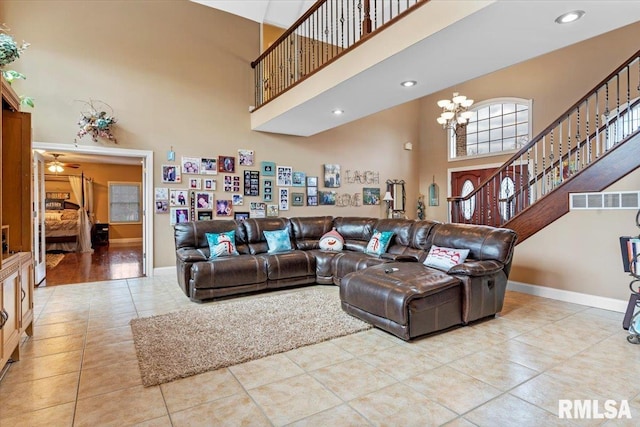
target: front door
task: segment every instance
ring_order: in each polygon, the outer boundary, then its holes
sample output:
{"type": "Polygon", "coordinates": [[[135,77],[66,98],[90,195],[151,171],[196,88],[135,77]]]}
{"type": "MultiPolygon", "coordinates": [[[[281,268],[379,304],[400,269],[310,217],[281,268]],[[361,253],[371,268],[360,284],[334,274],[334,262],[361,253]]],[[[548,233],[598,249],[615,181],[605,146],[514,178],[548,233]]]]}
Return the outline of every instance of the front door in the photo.
{"type": "MultiPolygon", "coordinates": [[[[517,213],[526,207],[529,199],[527,191],[519,191],[518,188],[526,187],[527,168],[523,166],[518,166],[498,176],[497,176],[487,188],[487,191],[481,191],[468,200],[463,202],[459,207],[460,212],[456,215],[456,207],[452,205],[451,221],[498,226],[503,225],[517,213]]],[[[452,172],[451,179],[451,194],[455,196],[465,196],[471,193],[497,170],[497,168],[486,168],[463,171],[452,172]]]]}

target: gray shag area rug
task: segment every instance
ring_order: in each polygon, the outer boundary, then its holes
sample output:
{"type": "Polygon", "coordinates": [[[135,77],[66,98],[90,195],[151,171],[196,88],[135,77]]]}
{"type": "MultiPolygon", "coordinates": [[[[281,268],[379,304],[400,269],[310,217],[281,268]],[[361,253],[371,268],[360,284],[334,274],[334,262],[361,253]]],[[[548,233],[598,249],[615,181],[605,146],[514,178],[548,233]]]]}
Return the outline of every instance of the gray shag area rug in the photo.
{"type": "Polygon", "coordinates": [[[311,289],[282,294],[250,297],[239,300],[219,302],[209,306],[138,319],[132,319],[130,323],[143,383],[146,387],[253,360],[331,339],[370,329],[372,326],[349,315],[342,310],[337,287],[311,289]]]}

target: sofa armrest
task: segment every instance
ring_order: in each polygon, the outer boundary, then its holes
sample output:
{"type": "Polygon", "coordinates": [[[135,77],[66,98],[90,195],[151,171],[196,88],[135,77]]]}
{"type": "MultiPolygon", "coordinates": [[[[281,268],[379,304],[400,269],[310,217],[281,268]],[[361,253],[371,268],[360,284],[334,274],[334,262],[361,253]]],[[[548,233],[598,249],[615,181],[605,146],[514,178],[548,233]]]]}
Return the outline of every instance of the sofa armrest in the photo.
{"type": "Polygon", "coordinates": [[[454,266],[446,273],[451,274],[455,274],[475,277],[489,275],[496,273],[504,268],[504,264],[494,260],[475,261],[471,260],[454,266]]]}
{"type": "Polygon", "coordinates": [[[209,260],[206,255],[201,249],[191,248],[181,248],[176,251],[176,255],[178,259],[182,262],[192,262],[190,263],[209,260]]]}
{"type": "Polygon", "coordinates": [[[384,253],[379,257],[382,259],[390,260],[396,262],[418,262],[418,259],[414,256],[410,255],[394,254],[388,253],[384,253]]]}

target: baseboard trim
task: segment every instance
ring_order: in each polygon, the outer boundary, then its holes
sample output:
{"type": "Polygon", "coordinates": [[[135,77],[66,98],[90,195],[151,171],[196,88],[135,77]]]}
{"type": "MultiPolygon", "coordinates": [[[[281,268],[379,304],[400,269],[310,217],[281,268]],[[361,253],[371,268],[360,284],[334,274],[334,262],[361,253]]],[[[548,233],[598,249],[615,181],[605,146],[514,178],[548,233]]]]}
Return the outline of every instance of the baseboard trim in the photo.
{"type": "Polygon", "coordinates": [[[138,244],[142,244],[142,237],[138,237],[140,238],[127,238],[109,239],[109,244],[112,245],[119,245],[138,244]]]}
{"type": "Polygon", "coordinates": [[[547,298],[608,310],[618,312],[625,313],[628,302],[626,301],[610,298],[593,295],[558,289],[542,286],[523,283],[509,280],[507,286],[507,290],[514,291],[547,298]]]}

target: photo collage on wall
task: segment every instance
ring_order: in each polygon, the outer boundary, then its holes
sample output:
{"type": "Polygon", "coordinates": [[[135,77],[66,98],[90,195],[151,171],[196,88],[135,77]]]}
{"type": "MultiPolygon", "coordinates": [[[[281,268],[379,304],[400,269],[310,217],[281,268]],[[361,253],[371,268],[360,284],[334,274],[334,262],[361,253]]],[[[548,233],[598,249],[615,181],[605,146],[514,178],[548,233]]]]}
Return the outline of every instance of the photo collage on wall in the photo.
{"type": "MultiPolygon", "coordinates": [[[[274,217],[295,207],[336,205],[338,195],[334,189],[340,188],[342,183],[341,168],[339,164],[328,163],[321,165],[323,176],[309,176],[303,171],[296,171],[290,166],[283,166],[271,161],[256,161],[254,150],[238,149],[237,156],[220,155],[203,157],[183,156],[179,164],[163,164],[161,182],[169,186],[155,188],[155,214],[169,214],[171,224],[194,220],[206,220],[218,217],[243,221],[249,218],[274,217]],[[217,185],[218,174],[222,174],[220,189],[217,185]],[[172,184],[182,184],[185,188],[172,188],[172,184]],[[227,194],[215,194],[220,190],[227,194]],[[246,206],[244,212],[241,206],[246,206]]],[[[377,205],[381,203],[381,188],[365,187],[361,189],[363,205],[377,205]]],[[[346,182],[352,184],[350,171],[346,170],[346,182]]],[[[174,161],[175,157],[168,157],[169,161],[174,161]]]]}

